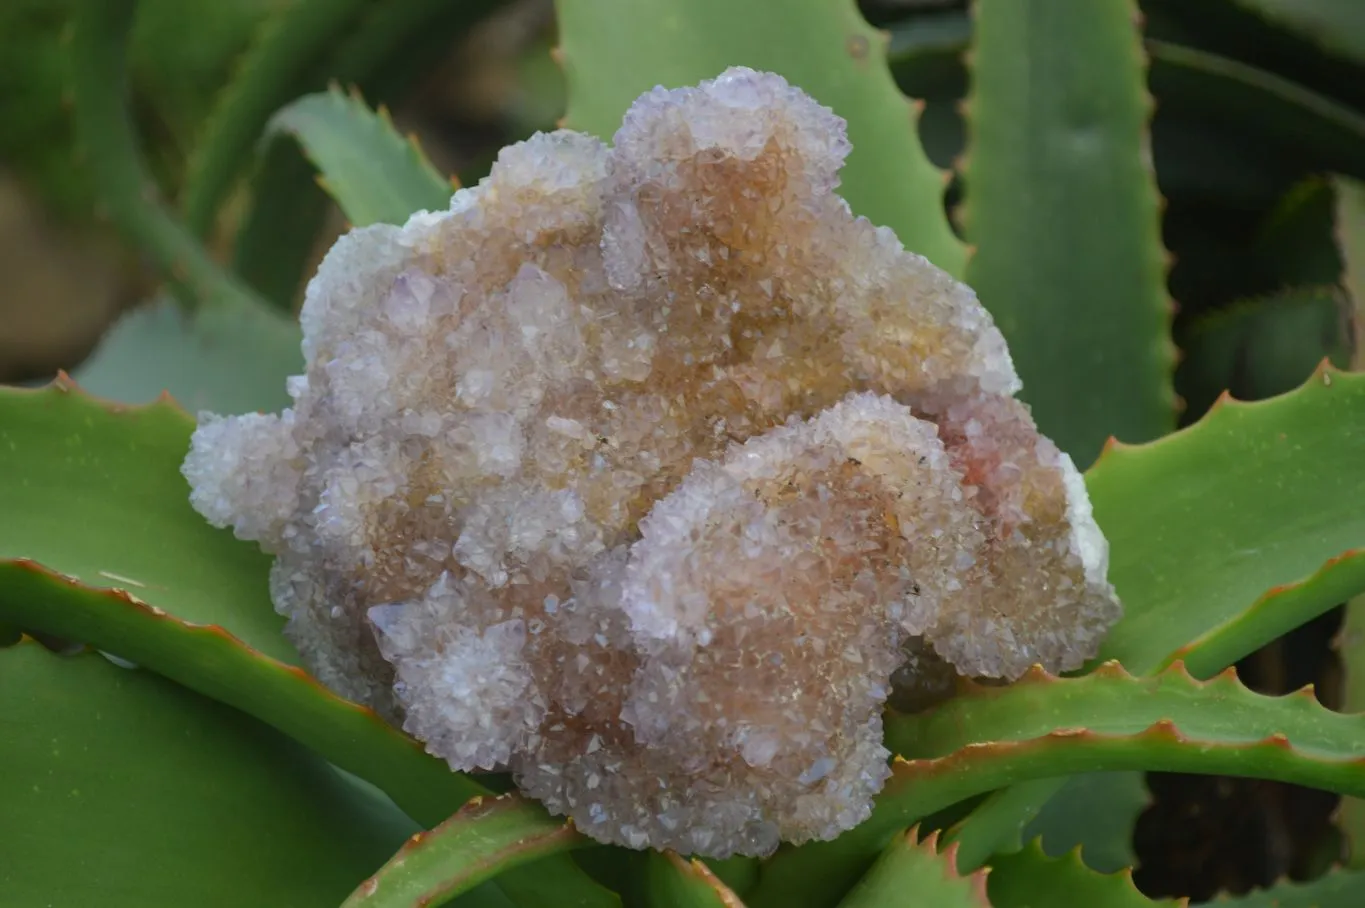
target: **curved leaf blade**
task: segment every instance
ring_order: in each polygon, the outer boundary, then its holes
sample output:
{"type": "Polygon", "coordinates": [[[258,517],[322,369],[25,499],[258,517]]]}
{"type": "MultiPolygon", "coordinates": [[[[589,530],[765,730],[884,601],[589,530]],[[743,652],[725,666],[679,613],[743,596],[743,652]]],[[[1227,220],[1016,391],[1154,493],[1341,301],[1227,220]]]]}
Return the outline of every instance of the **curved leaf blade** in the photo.
{"type": "Polygon", "coordinates": [[[413,828],[410,821],[283,736],[236,711],[197,696],[149,673],[119,668],[95,653],[58,657],[30,640],[0,652],[0,715],[4,715],[5,742],[0,751],[0,889],[9,905],[100,905],[109,908],[143,908],[150,905],[238,906],[244,904],[332,907],[413,828]]]}
{"type": "Polygon", "coordinates": [[[932,905],[936,908],[992,908],[987,896],[987,872],[977,871],[964,877],[956,871],[955,846],[950,846],[941,853],[937,849],[938,833],[930,833],[923,841],[916,842],[917,830],[912,830],[895,836],[869,871],[839,904],[839,908],[910,908],[917,905],[932,905]]]}
{"type": "Polygon", "coordinates": [[[965,273],[1008,340],[1028,401],[1041,428],[1082,466],[1092,461],[1109,435],[1142,442],[1174,429],[1173,345],[1169,337],[1170,308],[1164,285],[1165,253],[1160,240],[1159,201],[1148,152],[1147,123],[1151,107],[1135,7],[1131,0],[976,0],[971,87],[967,110],[968,148],[964,172],[964,227],[975,250],[965,273]]]}
{"type": "Polygon", "coordinates": [[[1008,687],[978,687],[920,715],[887,717],[887,746],[915,759],[896,759],[892,777],[877,799],[871,818],[837,839],[779,853],[766,865],[759,885],[748,899],[755,908],[790,904],[795,897],[812,906],[832,905],[896,832],[955,803],[980,794],[1018,783],[1090,772],[1129,771],[1171,771],[1267,778],[1357,795],[1365,790],[1365,715],[1344,715],[1324,709],[1307,691],[1279,699],[1250,693],[1230,673],[1199,683],[1179,666],[1157,677],[1135,677],[1112,665],[1072,680],[1036,673],[1008,687]]]}
{"type": "Polygon", "coordinates": [[[322,187],[336,200],[351,223],[358,228],[376,223],[403,224],[413,212],[448,208],[452,191],[451,183],[440,176],[412,137],[406,139],[398,134],[386,109],[370,110],[356,92],[348,95],[335,86],[328,91],[301,97],[277,112],[267,125],[266,136],[288,134],[296,138],[320,172],[322,187]]]}
{"type": "Polygon", "coordinates": [[[894,230],[907,248],[920,253],[951,274],[961,275],[966,251],[949,226],[943,206],[944,176],[930,163],[919,142],[913,109],[895,86],[885,62],[886,38],[863,20],[853,0],[787,0],[777,16],[768,4],[707,0],[557,0],[558,21],[569,99],[565,125],[610,140],[631,102],[659,83],[672,89],[712,78],[734,64],[778,73],[847,120],[853,150],[843,171],[840,192],[856,213],[894,230]]]}
{"type": "Polygon", "coordinates": [[[1333,54],[1365,64],[1365,7],[1354,0],[1233,0],[1236,4],[1259,15],[1277,27],[1287,30],[1333,54]]]}
{"type": "Polygon", "coordinates": [[[1204,904],[1223,906],[1230,908],[1356,908],[1365,901],[1365,872],[1334,870],[1309,883],[1284,882],[1239,896],[1224,896],[1204,904]]]}
{"type": "Polygon", "coordinates": [[[512,794],[495,797],[476,796],[432,831],[415,833],[392,858],[348,897],[341,908],[417,908],[440,905],[515,866],[590,843],[568,823],[554,820],[537,805],[512,794]]]}
{"type": "Polygon", "coordinates": [[[1156,905],[1180,908],[1188,904],[1188,900],[1149,899],[1135,887],[1130,870],[1106,874],[1097,872],[1083,862],[1080,853],[1075,851],[1058,858],[1049,858],[1036,840],[1023,850],[994,858],[987,881],[990,904],[995,908],[1032,908],[1039,905],[1063,904],[1058,895],[1065,892],[1065,903],[1103,908],[1151,908],[1156,905]]]}
{"type": "Polygon", "coordinates": [[[650,908],[746,908],[738,896],[702,861],[695,859],[688,861],[672,851],[663,853],[651,852],[648,857],[647,882],[650,908]]]}
{"type": "MultiPolygon", "coordinates": [[[[1232,661],[1365,588],[1357,558],[1342,556],[1365,544],[1365,511],[1356,506],[1365,494],[1365,376],[1339,372],[1325,365],[1294,392],[1261,402],[1244,403],[1225,398],[1196,424],[1158,441],[1138,446],[1111,444],[1086,476],[1096,517],[1111,543],[1110,577],[1125,605],[1125,615],[1104,643],[1098,660],[1117,660],[1136,673],[1152,671],[1191,643],[1210,635],[1224,639],[1218,658],[1232,661]],[[1255,607],[1264,595],[1273,607],[1255,607]],[[1279,588],[1294,583],[1292,596],[1279,588]]],[[[1203,654],[1197,661],[1199,673],[1224,667],[1203,654]]]]}
{"type": "Polygon", "coordinates": [[[100,402],[63,377],[43,389],[0,389],[0,495],[0,559],[31,559],[93,588],[122,588],[190,623],[220,625],[255,649],[289,663],[297,657],[281,633],[283,619],[275,613],[268,594],[269,559],[254,546],[234,539],[230,532],[212,528],[189,505],[189,486],[179,472],[194,426],[193,420],[166,398],[146,406],[128,407],[100,402]]]}
{"type": "Polygon", "coordinates": [[[1060,858],[1080,847],[1085,866],[1101,873],[1114,873],[1135,865],[1137,860],[1133,845],[1133,834],[1138,819],[1152,801],[1142,773],[1094,773],[1071,778],[1024,830],[1024,838],[1038,841],[1048,857],[1060,858]]]}

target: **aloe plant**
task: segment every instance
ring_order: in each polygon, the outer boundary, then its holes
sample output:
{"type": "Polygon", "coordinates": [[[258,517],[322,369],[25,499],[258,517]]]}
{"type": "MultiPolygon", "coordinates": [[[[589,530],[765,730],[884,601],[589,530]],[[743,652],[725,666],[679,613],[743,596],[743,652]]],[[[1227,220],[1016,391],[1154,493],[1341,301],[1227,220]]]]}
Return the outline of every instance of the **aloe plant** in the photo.
{"type": "Polygon", "coordinates": [[[896,756],[869,818],[835,838],[722,860],[603,845],[517,790],[507,774],[457,772],[375,711],[339,696],[308,673],[271,602],[269,557],[196,514],[181,470],[200,409],[237,412],[286,407],[285,378],[302,370],[301,332],[291,308],[328,203],[357,228],[448,206],[452,185],[385,110],[496,2],[257,3],[256,35],[211,105],[183,87],[176,124],[198,130],[171,193],[128,102],[142,44],[172,14],[149,0],[73,0],[70,12],[72,127],[103,210],[165,277],[166,295],[114,325],[91,357],[42,388],[0,388],[0,761],[0,901],[7,905],[578,906],[1133,906],[1177,903],[1134,885],[1133,827],[1147,802],[1141,772],[1179,772],[1276,780],[1343,794],[1344,850],[1325,874],[1230,897],[1229,905],[1358,905],[1364,898],[1365,717],[1360,716],[1365,582],[1365,383],[1357,341],[1365,292],[1365,37],[1356,0],[1225,0],[1204,5],[1123,0],[976,0],[967,11],[877,11],[875,29],[850,0],[557,0],[556,19],[569,127],[609,140],[631,101],[654,86],[689,86],[736,65],[777,73],[846,120],[853,148],[839,190],[850,207],[977,291],[1008,340],[1038,425],[1076,461],[1110,550],[1109,576],[1125,609],[1093,661],[1060,677],[1037,669],[1009,684],[958,683],[954,695],[932,705],[887,709],[884,743],[896,756]],[[1354,598],[1340,640],[1345,711],[1327,710],[1311,688],[1279,697],[1252,691],[1230,666],[1354,598]],[[1262,67],[1239,40],[1273,34],[1275,57],[1262,67]],[[210,233],[236,236],[229,256],[209,251],[210,233]]]}

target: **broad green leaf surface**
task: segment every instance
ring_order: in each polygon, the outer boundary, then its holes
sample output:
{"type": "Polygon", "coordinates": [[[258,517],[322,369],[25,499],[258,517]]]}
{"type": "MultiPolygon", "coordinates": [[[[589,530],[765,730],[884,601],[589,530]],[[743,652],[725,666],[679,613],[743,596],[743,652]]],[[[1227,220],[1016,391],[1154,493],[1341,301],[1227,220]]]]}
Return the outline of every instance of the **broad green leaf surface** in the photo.
{"type": "Polygon", "coordinates": [[[298,84],[354,22],[366,5],[365,0],[296,0],[269,19],[239,64],[236,77],[226,86],[208,119],[201,137],[189,159],[182,205],[187,223],[195,235],[207,235],[216,218],[221,204],[251,157],[250,152],[272,114],[296,94],[298,84]]]}
{"type": "Polygon", "coordinates": [[[647,867],[648,905],[652,908],[744,908],[743,902],[706,864],[697,859],[687,860],[672,851],[649,853],[647,867]]]}
{"type": "Polygon", "coordinates": [[[932,833],[922,841],[916,842],[916,829],[895,836],[869,871],[839,904],[840,908],[914,908],[921,905],[931,905],[935,908],[992,908],[987,898],[987,873],[981,870],[964,877],[957,873],[952,845],[941,854],[937,848],[937,835],[932,833]]]}
{"type": "MultiPolygon", "coordinates": [[[[342,908],[416,908],[439,905],[520,864],[590,843],[567,822],[553,819],[538,805],[511,794],[498,797],[476,797],[432,831],[417,833],[371,877],[363,882],[344,903],[342,908]]],[[[556,904],[612,906],[619,903],[603,889],[601,898],[592,904],[565,898],[556,904]]]]}
{"type": "Polygon", "coordinates": [[[1365,715],[1348,715],[1327,710],[1316,700],[1310,688],[1278,698],[1255,694],[1242,685],[1231,668],[1208,681],[1196,681],[1178,664],[1156,675],[1135,677],[1115,663],[1106,663],[1087,675],[1064,679],[1035,670],[1010,686],[974,686],[936,708],[911,716],[888,716],[886,740],[892,751],[919,759],[945,757],[982,742],[1032,741],[1050,733],[1107,736],[1137,735],[1156,726],[1170,725],[1181,737],[1223,744],[1253,744],[1272,740],[1308,756],[1336,762],[1365,781],[1365,765],[1351,766],[1352,761],[1365,756],[1365,715]]]}
{"type": "Polygon", "coordinates": [[[371,711],[335,696],[303,671],[253,651],[217,626],[189,626],[121,590],[94,590],[25,561],[0,561],[0,618],[20,627],[66,639],[81,640],[164,676],[196,692],[239,709],[299,740],[339,767],[377,786],[424,827],[436,824],[472,797],[489,793],[487,789],[423,751],[420,744],[390,726],[371,711]]]}
{"type": "MultiPolygon", "coordinates": [[[[1365,716],[1346,717],[1315,707],[1324,716],[1307,716],[1305,707],[1283,706],[1271,698],[1261,698],[1274,706],[1236,710],[1271,728],[1278,712],[1291,730],[1313,732],[1301,747],[1277,732],[1261,740],[1192,708],[1189,716],[1203,723],[1188,732],[1165,718],[1137,732],[1110,734],[1090,730],[1080,723],[1058,728],[1043,719],[1032,730],[1019,725],[1021,739],[977,742],[941,757],[893,761],[892,776],[876,800],[871,818],[835,840],[778,852],[765,866],[759,885],[746,899],[751,908],[800,904],[814,908],[835,905],[894,835],[921,819],[959,801],[1009,785],[1082,773],[1136,770],[1250,776],[1327,789],[1358,797],[1365,793],[1365,727],[1365,716]],[[1210,731],[1220,737],[1203,737],[1200,731],[1210,731]]],[[[1086,712],[1082,722],[1095,716],[1086,712]]]]}
{"type": "Polygon", "coordinates": [[[150,906],[332,908],[413,829],[412,823],[290,740],[250,718],[146,672],[121,669],[94,653],[61,658],[28,641],[0,652],[0,876],[0,902],[15,907],[47,905],[146,908],[150,906]]]}
{"type": "MultiPolygon", "coordinates": [[[[1125,615],[1103,644],[1099,659],[1116,659],[1133,672],[1150,672],[1195,640],[1231,633],[1238,646],[1220,653],[1229,663],[1365,588],[1365,565],[1348,554],[1365,543],[1365,444],[1365,376],[1324,369],[1294,392],[1257,403],[1221,402],[1196,424],[1157,442],[1136,446],[1112,445],[1086,476],[1096,518],[1111,544],[1110,578],[1124,603],[1125,615]],[[1279,588],[1313,578],[1287,598],[1279,588]],[[1256,609],[1258,599],[1280,597],[1279,606],[1256,609]]],[[[1198,664],[1186,654],[1193,672],[1218,671],[1224,664],[1198,664]]]]}
{"type": "Polygon", "coordinates": [[[93,588],[121,588],[187,622],[220,625],[252,647],[287,663],[296,657],[280,632],[284,621],[275,612],[268,597],[268,559],[254,545],[237,541],[229,531],[214,529],[189,505],[189,486],[178,470],[188,450],[193,421],[168,400],[142,407],[106,406],[63,380],[40,390],[0,389],[0,511],[0,559],[29,558],[93,588]]]}
{"type": "Polygon", "coordinates": [[[1365,65],[1365,6],[1356,0],[1232,0],[1235,4],[1262,17],[1277,27],[1285,29],[1333,54],[1365,65]]]}
{"type": "Polygon", "coordinates": [[[853,0],[787,0],[780,5],[728,0],[557,0],[558,24],[569,99],[565,125],[611,140],[631,102],[658,84],[673,88],[699,83],[736,64],[778,73],[847,120],[853,150],[841,175],[840,193],[856,213],[895,230],[905,246],[960,277],[966,252],[948,225],[943,205],[944,176],[928,161],[917,137],[914,110],[896,87],[885,63],[885,36],[864,22],[853,0]]]}
{"type": "Polygon", "coordinates": [[[1251,892],[1241,896],[1222,896],[1210,902],[1200,904],[1225,908],[1356,908],[1365,903],[1365,873],[1340,870],[1333,870],[1317,880],[1306,883],[1282,882],[1268,888],[1251,892]]]}
{"type": "Polygon", "coordinates": [[[1147,121],[1151,107],[1133,0],[976,0],[975,15],[963,223],[975,251],[965,275],[1004,332],[1039,426],[1083,467],[1092,461],[1110,434],[1136,443],[1160,436],[1174,427],[1173,347],[1168,335],[1169,313],[1157,193],[1148,152],[1147,121]]]}
{"type": "Polygon", "coordinates": [[[405,139],[395,129],[387,111],[381,107],[377,113],[369,109],[359,96],[334,88],[326,92],[304,96],[290,103],[274,116],[267,127],[267,135],[286,133],[295,137],[321,173],[322,185],[341,207],[350,222],[358,227],[376,223],[402,224],[417,210],[444,210],[449,204],[453,186],[431,165],[413,139],[405,139]]]}
{"type": "Polygon", "coordinates": [[[284,385],[288,375],[302,373],[301,333],[296,320],[262,307],[227,307],[210,305],[190,314],[164,299],[125,314],[107,332],[93,352],[72,375],[82,388],[108,399],[133,404],[148,403],[167,392],[193,414],[206,410],[226,414],[256,411],[276,411],[291,404],[284,385]]]}
{"type": "Polygon", "coordinates": [[[1152,801],[1141,773],[1094,773],[1077,776],[1067,780],[1058,793],[1048,801],[1039,814],[1023,831],[1025,840],[1038,840],[1048,856],[1059,858],[1079,847],[1085,866],[1102,873],[1112,873],[1134,866],[1137,861],[1133,846],[1133,833],[1138,818],[1152,801]]]}
{"type": "Polygon", "coordinates": [[[1239,400],[1259,400],[1287,392],[1302,384],[1326,357],[1342,369],[1350,364],[1350,343],[1347,305],[1339,289],[1331,286],[1295,288],[1216,311],[1192,325],[1179,339],[1185,356],[1177,373],[1177,383],[1193,413],[1203,413],[1226,391],[1239,400]]]}
{"type": "Polygon", "coordinates": [[[1038,842],[1034,841],[1023,850],[994,859],[987,882],[991,908],[1038,908],[1042,906],[1085,906],[1089,908],[1151,908],[1158,906],[1174,907],[1185,904],[1185,900],[1151,900],[1138,891],[1128,870],[1108,874],[1096,872],[1076,851],[1054,859],[1044,853],[1038,842]]]}
{"type": "MultiPolygon", "coordinates": [[[[1351,314],[1357,337],[1352,366],[1358,370],[1365,366],[1365,346],[1358,334],[1365,328],[1365,183],[1337,176],[1333,187],[1335,191],[1334,232],[1337,250],[1343,265],[1343,282],[1351,307],[1351,314]]],[[[1342,710],[1350,712],[1365,711],[1365,597],[1358,596],[1347,603],[1338,642],[1342,673],[1342,710]]],[[[1336,820],[1347,842],[1349,864],[1356,869],[1365,867],[1365,802],[1344,798],[1336,820]]]]}

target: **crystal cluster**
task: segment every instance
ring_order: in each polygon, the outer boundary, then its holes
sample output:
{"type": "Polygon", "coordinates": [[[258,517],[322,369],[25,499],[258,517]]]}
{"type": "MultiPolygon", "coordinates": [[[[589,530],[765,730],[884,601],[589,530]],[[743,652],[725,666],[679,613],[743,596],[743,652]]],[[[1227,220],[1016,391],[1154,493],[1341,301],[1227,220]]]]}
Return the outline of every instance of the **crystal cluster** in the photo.
{"type": "Polygon", "coordinates": [[[848,146],[842,120],[776,76],[735,68],[695,88],[650,91],[633,104],[611,146],[569,131],[541,134],[503,151],[487,180],[456,194],[449,210],[352,231],[333,247],[309,287],[302,318],[306,372],[288,386],[295,405],[278,415],[203,417],[184,468],[197,510],[275,555],[271,593],[303,658],[322,682],[399,723],[457,770],[510,769],[523,790],[601,841],[714,856],[769,853],[779,842],[831,837],[864,819],[888,772],[880,719],[892,685],[941,687],[947,674],[1016,678],[1034,663],[1065,671],[1087,659],[1121,610],[1105,577],[1107,550],[1072,462],[1035,429],[1002,337],[971,291],[900,245],[891,231],[854,217],[835,191],[848,146]]]}

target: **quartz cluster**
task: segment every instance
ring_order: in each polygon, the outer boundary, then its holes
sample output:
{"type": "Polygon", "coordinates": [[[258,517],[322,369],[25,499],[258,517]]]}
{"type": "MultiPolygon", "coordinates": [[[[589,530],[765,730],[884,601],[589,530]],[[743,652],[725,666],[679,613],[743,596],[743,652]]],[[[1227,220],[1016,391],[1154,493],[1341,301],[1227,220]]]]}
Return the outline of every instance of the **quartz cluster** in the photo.
{"type": "Polygon", "coordinates": [[[843,120],[777,76],[736,68],[696,87],[648,92],[631,107],[611,147],[574,131],[543,133],[503,151],[485,181],[455,194],[449,210],[352,231],[335,244],[309,286],[302,315],[306,374],[289,381],[294,406],[277,415],[202,416],[184,469],[198,511],[274,555],[271,593],[304,660],[322,682],[404,727],[457,770],[510,769],[523,790],[601,841],[714,856],[769,853],[779,842],[829,838],[863,820],[888,773],[880,719],[892,686],[941,685],[946,673],[1014,679],[1034,663],[1065,671],[1092,655],[1121,610],[1106,577],[1107,550],[1078,473],[1014,397],[1020,386],[1003,338],[971,291],[850,210],[834,191],[848,146],[843,120]]]}

